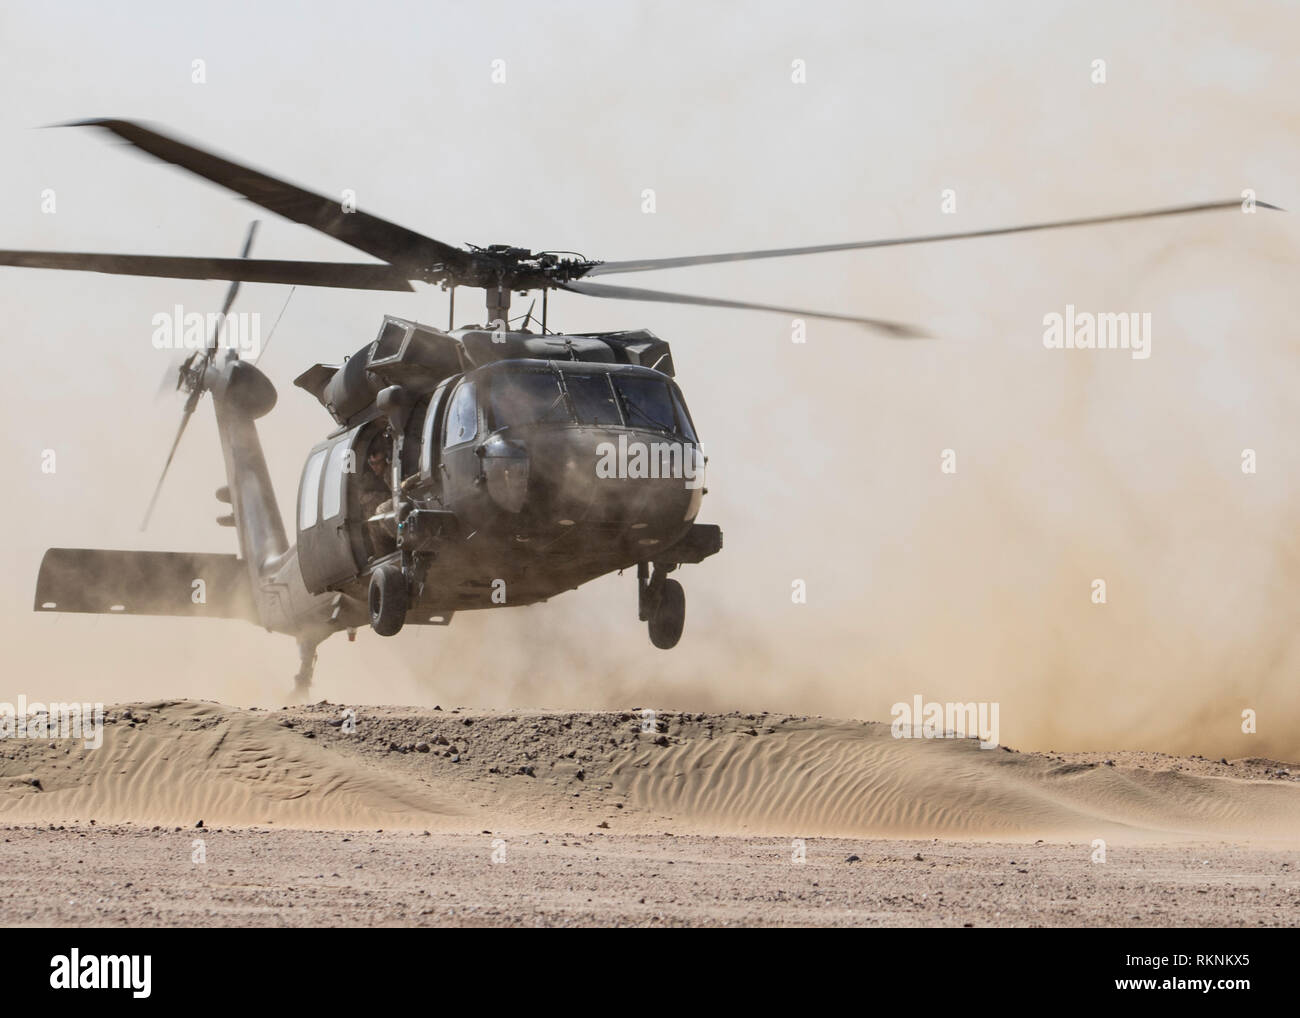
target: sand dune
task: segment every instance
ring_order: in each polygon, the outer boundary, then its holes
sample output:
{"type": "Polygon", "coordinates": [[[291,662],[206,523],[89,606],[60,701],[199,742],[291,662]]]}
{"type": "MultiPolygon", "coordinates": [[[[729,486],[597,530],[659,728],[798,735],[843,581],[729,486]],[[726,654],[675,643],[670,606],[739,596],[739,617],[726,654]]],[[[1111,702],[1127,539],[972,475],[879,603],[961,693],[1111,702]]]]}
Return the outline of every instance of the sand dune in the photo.
{"type": "Polygon", "coordinates": [[[239,710],[206,703],[163,703],[109,709],[102,748],[88,750],[80,741],[9,740],[0,770],[0,815],[11,820],[75,819],[148,824],[212,822],[247,825],[271,823],[307,828],[378,827],[416,815],[442,815],[452,809],[430,788],[341,759],[264,712],[239,710]]]}
{"type": "Polygon", "coordinates": [[[355,734],[341,727],[342,707],[324,704],[267,712],[185,701],[110,707],[102,749],[90,750],[75,742],[13,739],[0,743],[0,817],[11,822],[81,821],[176,825],[276,826],[312,829],[417,828],[458,831],[494,830],[733,833],[810,837],[849,836],[1083,840],[1215,838],[1300,842],[1300,769],[1260,759],[1224,763],[1140,753],[1052,755],[981,749],[970,739],[894,739],[887,724],[771,715],[664,714],[644,733],[639,713],[519,713],[357,707],[355,734]]]}
{"type": "Polygon", "coordinates": [[[894,837],[1121,837],[1125,835],[1223,835],[1285,839],[1300,837],[1300,784],[1208,776],[1206,762],[1164,757],[1141,763],[1130,753],[1108,757],[1056,756],[981,749],[974,740],[893,739],[888,725],[852,722],[770,720],[761,730],[750,727],[721,736],[685,738],[666,747],[644,747],[614,770],[615,785],[638,803],[687,818],[756,832],[785,833],[802,830],[821,835],[879,834],[894,837]]]}

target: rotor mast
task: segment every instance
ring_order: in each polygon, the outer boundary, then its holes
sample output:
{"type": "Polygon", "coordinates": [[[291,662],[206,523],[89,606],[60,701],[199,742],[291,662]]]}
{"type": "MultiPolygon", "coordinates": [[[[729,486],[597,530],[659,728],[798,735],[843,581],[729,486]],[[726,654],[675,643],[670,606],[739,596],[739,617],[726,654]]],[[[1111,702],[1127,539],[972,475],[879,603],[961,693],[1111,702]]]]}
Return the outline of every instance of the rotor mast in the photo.
{"type": "Polygon", "coordinates": [[[492,329],[497,328],[496,323],[500,321],[503,329],[508,329],[512,292],[506,280],[494,286],[485,287],[487,314],[487,328],[492,329]]]}

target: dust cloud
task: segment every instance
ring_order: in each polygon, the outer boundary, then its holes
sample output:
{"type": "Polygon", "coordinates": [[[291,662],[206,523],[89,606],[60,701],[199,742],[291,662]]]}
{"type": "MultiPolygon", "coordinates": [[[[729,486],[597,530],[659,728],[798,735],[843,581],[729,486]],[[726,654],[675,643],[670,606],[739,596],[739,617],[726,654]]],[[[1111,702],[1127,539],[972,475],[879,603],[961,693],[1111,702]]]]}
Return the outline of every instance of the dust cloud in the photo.
{"type": "MultiPolygon", "coordinates": [[[[807,343],[793,344],[787,317],[555,297],[551,317],[572,331],[647,326],[668,341],[710,460],[702,520],[723,526],[724,551],[679,573],[688,594],[687,634],[674,652],[655,651],[637,620],[633,576],[608,577],[538,607],[458,615],[452,625],[322,644],[315,693],[332,701],[530,707],[780,711],[888,720],[891,703],[912,699],[1000,702],[1003,743],[1027,749],[1153,749],[1189,754],[1300,758],[1300,593],[1296,222],[1294,214],[1224,212],[1159,222],[667,273],[627,282],[916,322],[934,338],[902,342],[810,319],[807,343]],[[1152,314],[1152,356],[1043,348],[1043,317],[1065,309],[1152,314]],[[1242,473],[1244,449],[1256,451],[1257,473],[1242,473]],[[806,582],[807,604],[792,603],[793,581],[806,582]],[[1257,734],[1241,733],[1245,710],[1256,713],[1257,734]]],[[[271,5],[266,39],[233,38],[214,25],[211,46],[252,49],[240,83],[173,95],[136,68],[64,65],[36,111],[0,114],[3,193],[25,195],[5,247],[232,254],[252,212],[225,194],[76,132],[29,132],[29,126],[91,113],[140,115],[319,190],[358,186],[362,207],[444,239],[570,247],[611,259],[946,231],[1236,197],[1246,187],[1283,206],[1296,205],[1300,13],[1278,6],[1248,20],[1210,4],[1166,4],[1134,12],[1120,3],[1077,9],[947,5],[885,25],[848,4],[762,17],[691,11],[693,31],[626,10],[599,28],[575,17],[524,21],[485,43],[464,11],[437,27],[456,57],[437,69],[343,62],[332,88],[317,73],[338,40],[271,5]],[[501,47],[518,85],[471,85],[501,47]],[[55,223],[27,208],[51,180],[62,195],[55,223]],[[547,97],[577,95],[593,81],[609,84],[560,117],[547,97]],[[273,63],[282,89],[265,109],[257,102],[273,63]],[[808,85],[789,83],[791,58],[808,60],[808,85]],[[1108,83],[1090,83],[1090,62],[1107,58],[1108,83]],[[659,213],[639,212],[644,187],[656,188],[659,213]],[[483,155],[503,138],[497,118],[516,157],[483,155]],[[957,191],[957,215],[939,211],[944,188],[957,191]],[[435,114],[424,75],[447,93],[435,114]],[[293,49],[272,42],[292,21],[293,49]],[[544,60],[529,34],[547,32],[544,60]]],[[[5,509],[3,633],[8,659],[3,695],[120,700],[169,695],[271,705],[288,691],[297,661],[292,641],[237,623],[30,614],[39,553],[50,545],[230,551],[230,534],[212,525],[222,465],[206,403],[190,429],[150,532],[136,531],[180,408],[152,398],[168,359],[147,347],[149,315],[180,302],[207,309],[222,285],[2,270],[0,283],[11,362],[4,437],[13,486],[5,509]],[[45,448],[61,453],[55,476],[36,467],[45,448]]],[[[444,324],[445,296],[297,292],[264,363],[281,397],[261,431],[287,520],[304,454],[330,423],[290,379],[314,361],[335,361],[372,338],[384,311],[444,324]]],[[[263,257],[349,258],[340,248],[269,220],[257,242],[263,257]]],[[[275,320],[285,291],[247,286],[239,307],[275,320]]],[[[189,53],[182,30],[156,26],[138,45],[189,53]]],[[[436,26],[404,10],[413,37],[436,26]]],[[[460,322],[480,313],[462,293],[460,322]]]]}

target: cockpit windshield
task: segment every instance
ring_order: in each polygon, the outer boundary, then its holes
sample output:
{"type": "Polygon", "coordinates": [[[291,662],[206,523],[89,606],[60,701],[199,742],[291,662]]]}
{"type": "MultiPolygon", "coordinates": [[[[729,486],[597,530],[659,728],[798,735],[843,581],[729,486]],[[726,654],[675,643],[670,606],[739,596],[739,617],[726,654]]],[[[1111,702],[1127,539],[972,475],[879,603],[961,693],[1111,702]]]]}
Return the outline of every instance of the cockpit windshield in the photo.
{"type": "Polygon", "coordinates": [[[666,379],[643,374],[573,371],[558,367],[519,367],[493,374],[488,398],[492,427],[497,428],[552,423],[638,428],[679,435],[693,443],[696,438],[681,398],[666,379]]]}
{"type": "Polygon", "coordinates": [[[617,427],[623,423],[610,383],[609,375],[603,374],[581,374],[574,372],[564,372],[564,382],[570,398],[572,408],[580,424],[617,427]]]}
{"type": "Polygon", "coordinates": [[[557,373],[549,369],[498,372],[493,379],[490,392],[490,409],[494,427],[515,426],[537,423],[571,423],[571,417],[557,373]]]}
{"type": "Polygon", "coordinates": [[[627,414],[628,427],[646,428],[671,433],[676,430],[674,406],[667,384],[660,379],[638,375],[623,375],[614,377],[614,383],[627,414]]]}

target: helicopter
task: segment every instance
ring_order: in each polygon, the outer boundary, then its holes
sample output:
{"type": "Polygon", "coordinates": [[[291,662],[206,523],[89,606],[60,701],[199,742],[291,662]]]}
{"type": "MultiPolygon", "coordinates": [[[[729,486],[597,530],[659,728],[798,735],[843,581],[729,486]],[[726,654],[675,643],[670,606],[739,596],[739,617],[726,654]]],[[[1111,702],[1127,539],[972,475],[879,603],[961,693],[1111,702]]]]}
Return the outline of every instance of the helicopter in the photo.
{"type": "Polygon", "coordinates": [[[719,525],[699,522],[706,459],[665,342],[646,329],[570,334],[549,329],[547,296],[552,289],[599,298],[763,311],[853,323],[901,340],[922,337],[922,330],[889,320],[591,282],[604,275],[945,241],[1163,217],[1242,207],[1238,199],[983,230],[694,256],[608,261],[505,245],[449,245],[131,121],[98,118],[64,126],[90,126],[378,259],[370,264],[249,258],[256,222],[238,259],[0,250],[0,265],[231,282],[218,321],[229,315],[241,282],[410,292],[417,281],[450,291],[447,329],[386,315],[375,338],[337,364],[316,363],[293,380],[328,412],[334,427],[306,455],[296,502],[296,542],[289,542],[255,424],[275,407],[279,394],[268,376],[213,334],[177,368],[176,388],[187,393],[182,417],[148,511],[154,505],[183,433],[202,396],[211,393],[227,478],[215,496],[230,509],[216,521],[237,533],[238,554],[51,548],[42,557],[33,605],[37,611],[243,619],[297,639],[301,659],[294,692],[308,691],[320,643],[334,633],[366,627],[388,638],[409,625],[447,625],[459,611],[539,603],[609,573],[636,568],[637,613],[656,648],[674,648],[684,632],[685,594],[672,572],[718,554],[724,541],[719,525]],[[486,323],[455,327],[455,292],[461,286],[485,291],[486,323]],[[542,315],[510,328],[511,297],[541,291],[542,315]]]}

